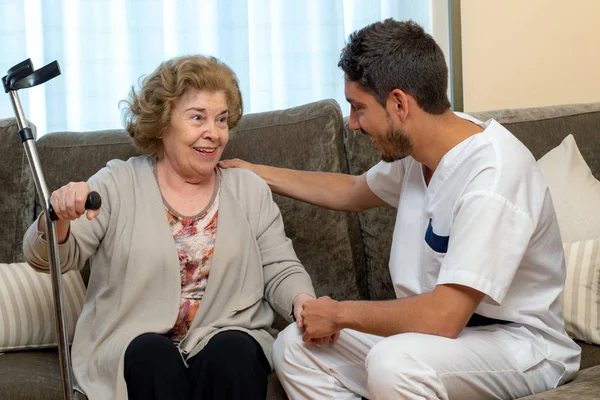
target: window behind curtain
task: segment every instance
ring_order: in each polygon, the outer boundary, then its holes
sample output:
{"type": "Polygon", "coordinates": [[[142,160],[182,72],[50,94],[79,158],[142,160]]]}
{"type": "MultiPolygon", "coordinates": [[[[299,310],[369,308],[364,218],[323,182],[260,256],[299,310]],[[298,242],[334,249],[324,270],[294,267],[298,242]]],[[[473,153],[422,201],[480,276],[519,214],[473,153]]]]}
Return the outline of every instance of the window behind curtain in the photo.
{"type": "MultiPolygon", "coordinates": [[[[122,127],[118,103],[127,96],[131,86],[137,84],[140,76],[150,73],[161,61],[178,55],[198,53],[215,56],[229,65],[239,77],[246,113],[286,108],[326,98],[335,98],[347,115],[347,108],[343,92],[343,75],[337,64],[340,52],[351,32],[373,22],[390,17],[400,20],[413,19],[431,33],[437,22],[432,12],[434,8],[447,7],[447,2],[437,0],[173,0],[3,0],[0,5],[0,74],[4,75],[11,66],[29,57],[37,68],[57,59],[62,69],[62,75],[41,86],[19,92],[26,116],[37,126],[39,135],[53,131],[89,131],[122,127]]],[[[0,97],[0,118],[13,117],[13,112],[7,94],[0,97]]]]}

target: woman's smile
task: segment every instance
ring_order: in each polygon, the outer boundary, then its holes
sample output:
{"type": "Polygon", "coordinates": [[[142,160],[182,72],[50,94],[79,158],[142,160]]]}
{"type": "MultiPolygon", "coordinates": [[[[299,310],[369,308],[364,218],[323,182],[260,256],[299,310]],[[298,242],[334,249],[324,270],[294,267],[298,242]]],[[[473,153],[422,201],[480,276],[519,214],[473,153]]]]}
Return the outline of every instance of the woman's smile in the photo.
{"type": "Polygon", "coordinates": [[[217,148],[215,147],[193,147],[193,149],[199,156],[204,157],[212,157],[216,155],[216,152],[217,148]]]}

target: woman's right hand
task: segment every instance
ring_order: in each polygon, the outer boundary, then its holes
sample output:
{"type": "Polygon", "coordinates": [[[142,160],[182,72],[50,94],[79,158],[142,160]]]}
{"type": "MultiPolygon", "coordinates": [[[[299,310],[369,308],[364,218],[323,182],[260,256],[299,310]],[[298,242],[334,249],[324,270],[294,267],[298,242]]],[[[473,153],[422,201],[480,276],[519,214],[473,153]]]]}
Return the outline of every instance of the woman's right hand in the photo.
{"type": "MultiPolygon", "coordinates": [[[[58,242],[61,244],[67,240],[70,226],[70,221],[75,220],[82,216],[86,212],[85,203],[90,190],[89,185],[85,182],[72,182],[54,191],[51,195],[50,202],[55,214],[60,218],[56,222],[58,242]]],[[[38,231],[44,232],[43,238],[45,238],[45,218],[40,218],[38,222],[38,231]]],[[[99,214],[100,210],[87,210],[87,215],[88,220],[92,220],[99,214]]]]}
{"type": "Polygon", "coordinates": [[[58,216],[59,220],[71,221],[77,219],[85,213],[86,213],[88,220],[92,220],[99,214],[100,210],[87,210],[87,214],[86,212],[85,205],[87,197],[91,190],[86,182],[71,182],[53,192],[50,199],[50,202],[55,213],[58,216]]]}

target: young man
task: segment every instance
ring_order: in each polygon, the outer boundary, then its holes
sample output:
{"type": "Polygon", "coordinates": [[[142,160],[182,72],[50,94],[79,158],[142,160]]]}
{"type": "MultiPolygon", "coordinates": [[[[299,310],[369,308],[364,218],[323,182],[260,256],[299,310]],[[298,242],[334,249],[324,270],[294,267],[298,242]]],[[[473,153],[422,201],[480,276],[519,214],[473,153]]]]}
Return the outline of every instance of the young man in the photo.
{"type": "Polygon", "coordinates": [[[275,192],[331,209],[355,212],[388,204],[398,208],[390,259],[390,271],[397,299],[389,301],[336,301],[326,297],[304,302],[298,325],[291,325],[280,334],[272,351],[276,370],[289,398],[332,399],[477,399],[493,398],[512,399],[548,390],[570,380],[579,368],[580,349],[565,333],[559,301],[566,273],[560,234],[549,191],[530,151],[494,119],[483,123],[468,116],[452,113],[446,94],[448,73],[442,52],[431,36],[415,23],[388,20],[365,27],[351,35],[338,63],[345,73],[345,95],[351,106],[349,128],[362,131],[381,152],[383,160],[361,176],[293,171],[246,163],[240,160],[224,161],[223,167],[248,167],[265,179],[275,192]]]}

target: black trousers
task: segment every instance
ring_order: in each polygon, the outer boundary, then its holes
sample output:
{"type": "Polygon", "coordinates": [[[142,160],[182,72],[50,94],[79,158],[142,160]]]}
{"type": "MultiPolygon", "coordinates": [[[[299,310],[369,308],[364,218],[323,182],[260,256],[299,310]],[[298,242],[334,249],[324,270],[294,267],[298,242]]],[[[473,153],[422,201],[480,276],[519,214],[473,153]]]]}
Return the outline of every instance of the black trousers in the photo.
{"type": "Polygon", "coordinates": [[[130,400],[200,400],[218,399],[223,400],[246,399],[266,400],[267,388],[267,377],[271,370],[270,366],[260,345],[249,335],[240,331],[225,331],[214,336],[200,353],[187,360],[189,368],[186,367],[176,346],[167,338],[159,334],[149,333],[138,336],[127,347],[124,360],[124,374],[130,400]]]}

